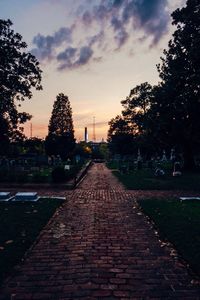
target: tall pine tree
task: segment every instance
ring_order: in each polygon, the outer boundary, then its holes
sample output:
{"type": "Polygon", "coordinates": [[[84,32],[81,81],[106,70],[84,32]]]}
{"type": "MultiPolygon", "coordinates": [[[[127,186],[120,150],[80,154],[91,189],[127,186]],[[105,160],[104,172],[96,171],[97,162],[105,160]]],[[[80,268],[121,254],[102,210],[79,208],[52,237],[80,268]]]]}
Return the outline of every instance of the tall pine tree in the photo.
{"type": "Polygon", "coordinates": [[[68,97],[61,92],[56,98],[53,107],[48,129],[49,129],[48,134],[45,141],[46,149],[46,153],[49,155],[59,155],[64,160],[72,155],[73,151],[75,147],[75,142],[73,122],[72,115],[72,111],[68,97]]]}

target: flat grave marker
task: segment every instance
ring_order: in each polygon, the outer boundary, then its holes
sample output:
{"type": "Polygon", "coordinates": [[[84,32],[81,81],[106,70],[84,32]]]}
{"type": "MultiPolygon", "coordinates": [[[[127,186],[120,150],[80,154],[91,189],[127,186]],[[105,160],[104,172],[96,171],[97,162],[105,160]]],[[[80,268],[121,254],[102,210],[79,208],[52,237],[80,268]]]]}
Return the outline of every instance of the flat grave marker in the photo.
{"type": "Polygon", "coordinates": [[[182,201],[191,200],[200,200],[200,197],[194,196],[190,196],[192,197],[182,197],[178,198],[182,201]]]}
{"type": "Polygon", "coordinates": [[[10,192],[0,192],[0,201],[8,201],[14,198],[14,197],[13,195],[12,197],[10,192]]]}
{"type": "Polygon", "coordinates": [[[38,196],[37,192],[20,192],[16,193],[16,194],[13,200],[14,201],[37,201],[39,200],[39,196],[38,196]]]}

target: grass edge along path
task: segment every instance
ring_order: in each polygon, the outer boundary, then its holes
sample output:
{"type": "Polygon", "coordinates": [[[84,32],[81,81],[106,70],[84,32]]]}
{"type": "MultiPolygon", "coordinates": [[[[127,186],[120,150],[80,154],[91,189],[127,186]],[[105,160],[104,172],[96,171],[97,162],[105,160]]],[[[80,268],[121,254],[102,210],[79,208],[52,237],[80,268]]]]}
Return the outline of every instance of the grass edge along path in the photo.
{"type": "Polygon", "coordinates": [[[150,199],[146,199],[138,200],[138,203],[142,210],[145,215],[150,218],[159,233],[161,240],[167,241],[174,245],[180,256],[190,267],[199,278],[200,276],[200,201],[198,200],[181,201],[178,199],[172,198],[164,199],[152,198],[150,199]]]}
{"type": "Polygon", "coordinates": [[[116,170],[112,170],[112,174],[116,176],[120,182],[124,185],[126,189],[131,190],[185,190],[200,191],[200,173],[195,172],[193,173],[184,173],[178,177],[173,177],[172,173],[167,173],[163,176],[155,176],[152,170],[144,169],[140,170],[136,170],[128,174],[123,174],[116,170]]]}
{"type": "Polygon", "coordinates": [[[28,202],[0,202],[0,271],[0,286],[3,281],[12,271],[15,266],[22,261],[24,256],[27,252],[32,246],[37,239],[41,231],[49,221],[54,214],[58,207],[61,206],[64,200],[53,198],[43,198],[36,202],[26,203],[28,202]]]}

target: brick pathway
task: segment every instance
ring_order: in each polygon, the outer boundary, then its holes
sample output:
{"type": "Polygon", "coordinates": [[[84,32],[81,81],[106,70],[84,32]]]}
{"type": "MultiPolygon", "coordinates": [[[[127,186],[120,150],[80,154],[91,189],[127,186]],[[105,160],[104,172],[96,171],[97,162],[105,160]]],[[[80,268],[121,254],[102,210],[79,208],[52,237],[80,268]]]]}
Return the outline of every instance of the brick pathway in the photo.
{"type": "Polygon", "coordinates": [[[200,291],[199,286],[193,285],[192,280],[186,269],[173,255],[169,247],[163,247],[149,224],[138,208],[132,193],[125,190],[102,164],[95,164],[88,176],[74,192],[68,198],[62,209],[60,208],[42,232],[33,248],[29,252],[24,262],[16,273],[5,283],[3,288],[0,292],[0,299],[39,299],[43,300],[48,299],[62,300],[73,299],[123,299],[199,299],[200,291]]]}

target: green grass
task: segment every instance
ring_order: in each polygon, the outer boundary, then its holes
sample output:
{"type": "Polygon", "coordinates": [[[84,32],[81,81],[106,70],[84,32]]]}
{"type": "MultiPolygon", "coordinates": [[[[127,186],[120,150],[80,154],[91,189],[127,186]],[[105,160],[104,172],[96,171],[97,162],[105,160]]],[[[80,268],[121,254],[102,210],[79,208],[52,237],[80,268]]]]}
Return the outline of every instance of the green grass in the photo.
{"type": "Polygon", "coordinates": [[[186,260],[194,271],[200,276],[200,201],[196,200],[180,201],[176,199],[169,199],[165,200],[157,199],[147,199],[145,200],[140,200],[139,203],[143,210],[145,214],[149,216],[154,222],[159,232],[162,239],[166,239],[172,243],[178,251],[181,256],[186,260]]]}
{"type": "Polygon", "coordinates": [[[41,230],[46,224],[55,211],[57,207],[63,203],[63,200],[55,199],[42,199],[37,202],[26,203],[24,202],[19,203],[14,202],[6,203],[0,202],[0,269],[0,283],[9,273],[12,269],[22,258],[24,254],[33,243],[36,238],[41,230]]]}
{"type": "Polygon", "coordinates": [[[135,171],[129,174],[122,174],[118,171],[113,171],[113,173],[123,184],[127,189],[153,190],[200,190],[200,173],[185,173],[183,172],[182,176],[178,177],[173,177],[171,172],[167,171],[165,175],[161,177],[156,177],[153,171],[149,169],[143,169],[141,170],[135,171]]]}
{"type": "Polygon", "coordinates": [[[119,169],[120,164],[119,163],[119,162],[113,160],[108,162],[107,161],[106,166],[110,169],[119,169]]]}

